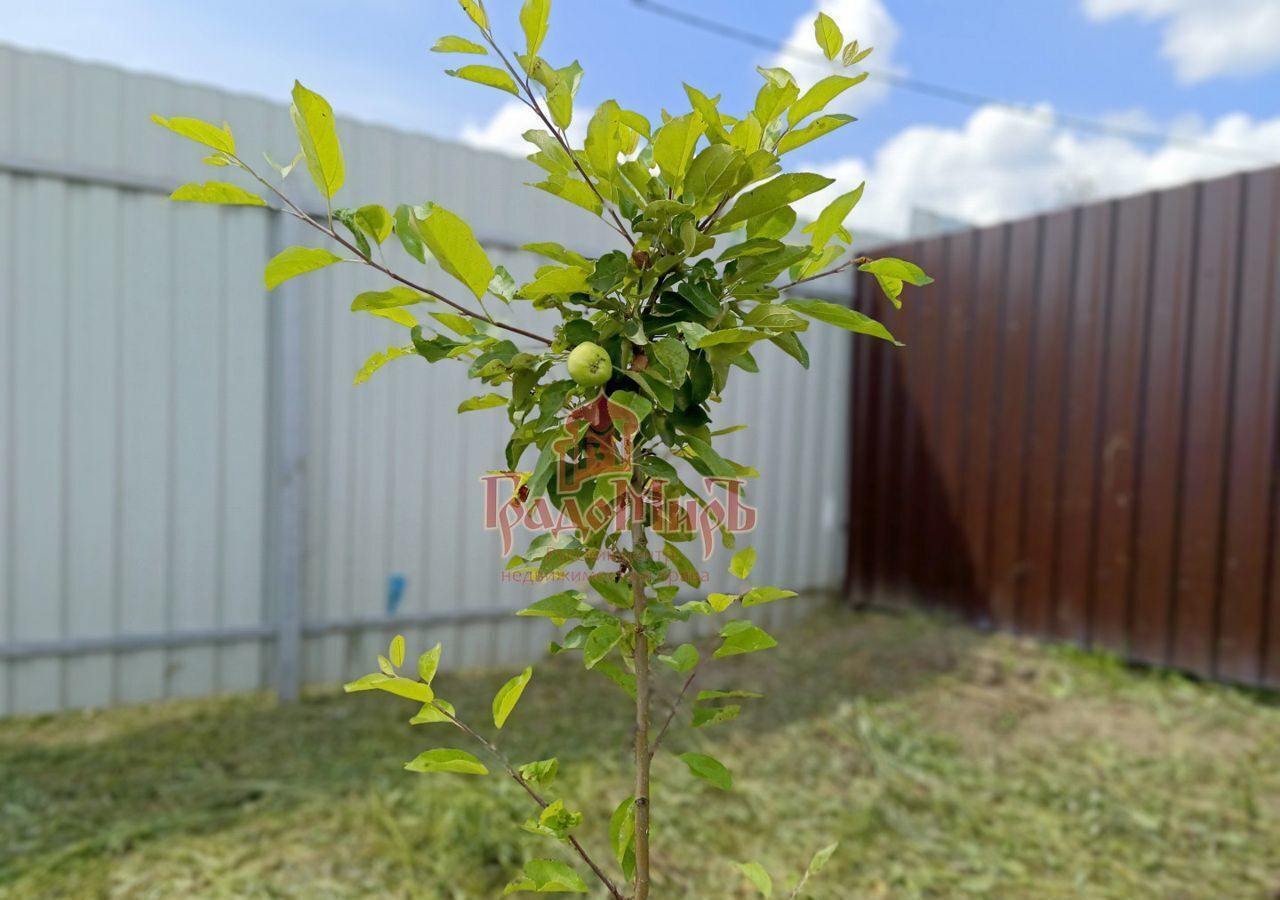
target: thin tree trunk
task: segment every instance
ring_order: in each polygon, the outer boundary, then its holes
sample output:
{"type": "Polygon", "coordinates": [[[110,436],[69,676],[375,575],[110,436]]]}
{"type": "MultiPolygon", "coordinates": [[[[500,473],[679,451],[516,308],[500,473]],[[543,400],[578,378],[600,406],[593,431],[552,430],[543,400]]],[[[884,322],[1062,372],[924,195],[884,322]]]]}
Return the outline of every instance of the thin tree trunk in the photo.
{"type": "Polygon", "coordinates": [[[651,756],[649,748],[650,704],[649,643],[643,624],[646,601],[644,576],[635,565],[642,557],[647,557],[646,525],[642,519],[631,523],[633,556],[631,572],[633,595],[633,610],[637,628],[635,647],[636,709],[634,745],[635,771],[635,883],[634,900],[649,900],[649,836],[650,814],[649,789],[651,756]]]}

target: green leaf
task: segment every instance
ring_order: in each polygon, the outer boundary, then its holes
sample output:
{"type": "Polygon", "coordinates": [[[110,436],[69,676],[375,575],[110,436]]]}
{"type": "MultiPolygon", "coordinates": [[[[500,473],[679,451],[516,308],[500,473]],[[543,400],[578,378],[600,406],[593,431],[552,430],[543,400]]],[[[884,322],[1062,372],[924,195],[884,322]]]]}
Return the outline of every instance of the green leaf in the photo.
{"type": "Polygon", "coordinates": [[[784,135],[778,143],[776,152],[781,155],[813,141],[847,124],[856,121],[855,117],[845,114],[830,114],[819,118],[803,128],[790,131],[784,135]]]}
{"type": "Polygon", "coordinates": [[[450,702],[437,699],[429,703],[424,704],[418,713],[408,721],[410,725],[445,723],[453,724],[449,716],[456,716],[456,711],[450,702]]]}
{"type": "Polygon", "coordinates": [[[835,842],[815,852],[806,870],[806,877],[811,875],[818,874],[830,859],[839,846],[839,842],[835,842]]]}
{"type": "Polygon", "coordinates": [[[455,70],[444,70],[447,75],[487,86],[493,87],[516,96],[520,94],[519,88],[510,74],[505,70],[493,66],[473,64],[465,66],[455,70]]]}
{"type": "Polygon", "coordinates": [[[788,110],[787,119],[790,126],[796,125],[809,116],[822,110],[833,100],[847,90],[863,81],[868,77],[866,72],[855,76],[831,75],[820,80],[805,92],[788,110]]]}
{"type": "Polygon", "coordinates": [[[472,754],[463,750],[442,748],[423,752],[403,767],[408,771],[424,773],[448,773],[472,775],[488,775],[488,769],[472,754]]]}
{"type": "Polygon", "coordinates": [[[904,282],[917,286],[925,286],[934,282],[919,266],[901,259],[887,257],[868,262],[860,266],[859,270],[874,275],[886,295],[896,307],[901,308],[900,295],[904,282]]]}
{"type": "Polygon", "coordinates": [[[430,686],[401,676],[390,675],[379,672],[368,675],[344,685],[344,691],[349,693],[373,690],[378,690],[424,703],[431,702],[434,698],[434,693],[430,686]]]}
{"type": "Polygon", "coordinates": [[[531,300],[538,300],[549,296],[585,292],[589,291],[586,271],[572,266],[561,268],[549,268],[532,281],[521,287],[516,295],[521,298],[531,300]]]}
{"type": "Polygon", "coordinates": [[[747,620],[736,620],[727,624],[719,633],[724,640],[721,646],[712,654],[717,659],[769,649],[777,646],[777,641],[766,632],[747,620]]]}
{"type": "Polygon", "coordinates": [[[816,219],[802,230],[811,235],[811,246],[819,250],[825,247],[829,240],[843,229],[843,222],[860,200],[865,187],[865,181],[852,191],[838,197],[825,207],[816,219]]]}
{"type": "Polygon", "coordinates": [[[603,205],[600,197],[584,182],[574,177],[552,175],[547,180],[531,185],[536,188],[547,192],[597,215],[602,215],[603,205]]]}
{"type": "Polygon", "coordinates": [[[654,162],[658,165],[663,178],[673,189],[679,190],[692,159],[698,140],[703,132],[704,124],[700,115],[694,112],[670,120],[657,131],[652,143],[654,162]]]}
{"type": "Polygon", "coordinates": [[[487,49],[481,45],[460,36],[449,35],[441,37],[431,49],[433,52],[448,53],[459,53],[487,55],[487,49]]]}
{"type": "Polygon", "coordinates": [[[409,288],[396,286],[383,291],[361,292],[352,302],[351,311],[371,311],[392,309],[416,304],[428,300],[427,296],[409,288]]]}
{"type": "Polygon", "coordinates": [[[487,32],[489,27],[487,14],[482,4],[481,0],[459,0],[460,5],[469,18],[483,31],[487,32]]]}
{"type": "Polygon", "coordinates": [[[742,174],[745,168],[745,161],[741,151],[727,144],[711,144],[699,152],[690,165],[685,182],[685,190],[688,195],[704,202],[701,208],[712,209],[722,197],[742,183],[742,174]]]}
{"type": "Polygon", "coordinates": [[[679,673],[684,673],[690,671],[698,664],[700,658],[697,648],[688,643],[679,645],[669,656],[659,656],[659,660],[663,662],[679,673]]]}
{"type": "Polygon", "coordinates": [[[405,204],[401,204],[396,209],[394,216],[394,230],[406,252],[420,263],[425,263],[426,259],[422,241],[418,228],[417,222],[413,215],[412,208],[405,204]]]}
{"type": "Polygon", "coordinates": [[[508,399],[500,394],[490,393],[469,398],[461,402],[456,410],[459,414],[464,412],[494,408],[507,405],[508,399]]]}
{"type": "Polygon", "coordinates": [[[419,675],[422,681],[430,684],[433,680],[438,668],[442,650],[442,645],[438,642],[434,647],[420,655],[418,663],[419,675]]]}
{"type": "Polygon", "coordinates": [[[405,656],[405,639],[403,635],[396,635],[390,643],[388,655],[393,665],[399,667],[403,665],[405,656]]]}
{"type": "Polygon", "coordinates": [[[736,477],[738,471],[725,460],[707,443],[697,438],[687,437],[686,441],[697,457],[702,461],[713,476],[723,478],[731,478],[736,477]]]}
{"type": "Polygon", "coordinates": [[[709,98],[699,90],[686,83],[684,88],[693,109],[699,113],[705,124],[709,140],[713,143],[730,143],[730,137],[724,126],[724,121],[717,107],[720,97],[709,98]]]}
{"type": "Polygon", "coordinates": [[[526,51],[529,57],[536,56],[547,33],[551,6],[551,0],[526,0],[520,12],[519,17],[526,39],[526,51]]]}
{"type": "Polygon", "coordinates": [[[714,707],[697,707],[693,710],[692,727],[699,728],[706,726],[734,720],[741,714],[741,708],[738,704],[714,707]]]}
{"type": "Polygon", "coordinates": [[[593,668],[604,659],[621,638],[622,632],[620,626],[614,622],[608,622],[595,627],[588,637],[584,649],[584,666],[589,669],[593,668]]]}
{"type": "Polygon", "coordinates": [[[722,790],[728,790],[732,788],[733,780],[730,771],[713,757],[704,754],[693,752],[686,752],[678,755],[680,759],[685,763],[691,774],[722,790]]]}
{"type": "Polygon", "coordinates": [[[741,195],[732,208],[712,229],[717,232],[728,231],[749,219],[764,215],[786,206],[804,197],[821,190],[833,183],[834,179],[811,173],[790,173],[781,175],[741,195]]]}
{"type": "Polygon", "coordinates": [[[332,108],[324,98],[295,81],[292,93],[293,101],[290,112],[312,180],[323,197],[330,198],[342,187],[345,177],[344,161],[336,130],[332,108]]]}
{"type": "Polygon", "coordinates": [[[482,299],[494,274],[494,268],[482,247],[465,221],[450,211],[438,205],[433,205],[429,214],[419,225],[419,231],[429,250],[445,271],[468,287],[477,299],[482,299]]]}
{"type": "Polygon", "coordinates": [[[736,599],[736,595],[713,592],[709,594],[706,601],[713,611],[717,613],[722,612],[730,606],[736,599]]]}
{"type": "Polygon", "coordinates": [[[229,127],[225,122],[221,128],[195,118],[183,117],[167,118],[152,114],[151,120],[157,124],[191,140],[227,154],[235,154],[235,141],[229,127]]]}
{"type": "Polygon", "coordinates": [[[358,371],[354,378],[353,384],[358,385],[364,383],[378,370],[387,363],[395,359],[414,354],[415,350],[411,347],[390,347],[385,350],[374,353],[368,358],[358,371]]]}
{"type": "Polygon", "coordinates": [[[503,896],[523,891],[543,893],[588,893],[587,885],[577,873],[564,863],[547,859],[534,859],[525,864],[522,877],[510,882],[503,891],[503,896]]]}
{"type": "Polygon", "coordinates": [[[758,587],[748,591],[743,596],[741,602],[743,607],[747,608],[765,603],[797,596],[796,592],[774,587],[758,587]]]}
{"type": "Polygon", "coordinates": [[[468,317],[449,312],[432,312],[431,316],[451,330],[463,337],[470,337],[476,333],[476,326],[473,324],[474,320],[468,317]]]}
{"type": "Polygon", "coordinates": [[[559,763],[557,757],[544,760],[530,762],[519,767],[519,773],[527,782],[537,785],[548,786],[553,782],[558,772],[559,763]]]}
{"type": "Polygon", "coordinates": [[[610,661],[605,660],[598,663],[594,670],[604,675],[612,681],[620,688],[634,701],[636,697],[636,680],[635,675],[624,671],[610,661]]]}
{"type": "Polygon", "coordinates": [[[179,201],[231,205],[262,206],[267,205],[262,198],[243,189],[236,185],[224,182],[210,181],[202,184],[194,183],[183,185],[172,192],[169,199],[179,201]]]}
{"type": "Polygon", "coordinates": [[[738,863],[737,866],[743,875],[748,878],[766,900],[770,900],[773,896],[773,886],[771,878],[759,863],[751,862],[749,863],[738,863]]]}
{"type": "Polygon", "coordinates": [[[488,287],[489,292],[508,304],[515,299],[517,287],[515,280],[508,270],[502,264],[494,267],[494,274],[488,287]]]}
{"type": "Polygon", "coordinates": [[[391,216],[385,208],[375,203],[358,208],[354,214],[354,220],[361,229],[378,244],[382,244],[391,235],[393,228],[393,221],[391,216]]]}
{"type": "Polygon", "coordinates": [[[830,302],[811,299],[786,300],[784,304],[813,319],[857,333],[865,334],[898,344],[891,333],[879,322],[857,311],[830,302]]]}
{"type": "Polygon", "coordinates": [[[833,60],[841,51],[843,43],[843,36],[839,28],[832,18],[825,13],[820,12],[814,22],[815,35],[818,46],[829,60],[833,60]]]}
{"type": "Polygon", "coordinates": [[[610,842],[616,858],[623,871],[625,879],[633,878],[634,870],[635,806],[634,797],[627,797],[615,810],[610,819],[610,842]]]}
{"type": "Polygon", "coordinates": [[[299,275],[314,271],[342,261],[342,258],[323,248],[290,247],[284,250],[269,261],[264,271],[264,282],[267,289],[272,290],[283,282],[299,275]]]}
{"type": "Polygon", "coordinates": [[[711,700],[732,698],[753,699],[761,699],[765,696],[759,693],[746,691],[734,690],[727,691],[717,690],[703,690],[698,693],[696,700],[699,702],[711,700]]]}
{"type": "Polygon", "coordinates": [[[729,568],[729,572],[737,578],[742,579],[748,578],[757,560],[757,553],[754,547],[748,547],[734,554],[731,560],[729,568]]]}
{"type": "Polygon", "coordinates": [[[633,600],[631,586],[627,580],[616,580],[615,573],[604,572],[591,575],[588,580],[592,587],[608,602],[617,607],[627,609],[632,608],[633,600]]]}
{"type": "Polygon", "coordinates": [[[300,151],[296,154],[291,162],[286,165],[282,165],[273,160],[271,156],[264,151],[263,155],[268,164],[277,172],[282,180],[285,180],[295,168],[299,162],[303,160],[304,154],[300,151]]]}
{"type": "Polygon", "coordinates": [[[643,396],[632,391],[618,390],[608,396],[608,404],[621,407],[634,415],[638,423],[642,423],[651,414],[653,407],[651,402],[643,396]]]}
{"type": "Polygon", "coordinates": [[[514,709],[532,675],[532,667],[527,667],[521,674],[510,679],[496,694],[492,706],[493,719],[496,727],[501,729],[509,716],[514,709]]]}
{"type": "Polygon", "coordinates": [[[539,242],[523,245],[522,249],[564,264],[578,267],[588,271],[592,270],[592,264],[587,258],[573,251],[568,250],[558,243],[554,242],[539,242]]]}
{"type": "Polygon", "coordinates": [[[695,589],[701,586],[701,576],[697,568],[677,546],[667,541],[663,549],[663,556],[671,562],[675,568],[682,581],[695,589]]]}

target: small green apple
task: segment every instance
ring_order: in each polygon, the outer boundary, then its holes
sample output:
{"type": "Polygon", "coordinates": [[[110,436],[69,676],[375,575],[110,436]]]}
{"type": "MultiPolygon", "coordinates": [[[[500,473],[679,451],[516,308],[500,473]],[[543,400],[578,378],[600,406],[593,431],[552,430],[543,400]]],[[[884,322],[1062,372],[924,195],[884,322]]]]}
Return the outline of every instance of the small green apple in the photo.
{"type": "Polygon", "coordinates": [[[593,342],[584,342],[574,348],[568,358],[568,370],[571,377],[577,384],[586,387],[598,387],[603,385],[610,379],[612,372],[612,364],[608,354],[603,348],[593,342]]]}

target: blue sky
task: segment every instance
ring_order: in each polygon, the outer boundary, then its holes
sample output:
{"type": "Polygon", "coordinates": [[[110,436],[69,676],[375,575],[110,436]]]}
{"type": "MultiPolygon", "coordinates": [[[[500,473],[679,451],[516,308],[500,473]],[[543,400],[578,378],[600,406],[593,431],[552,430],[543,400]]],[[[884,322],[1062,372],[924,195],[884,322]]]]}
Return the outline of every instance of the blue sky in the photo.
{"type": "MultiPolygon", "coordinates": [[[[992,221],[1068,201],[1123,193],[1280,161],[1280,0],[722,0],[667,0],[671,5],[785,42],[794,37],[806,55],[812,46],[810,23],[821,6],[848,32],[880,48],[868,62],[874,74],[850,105],[861,121],[804,151],[801,160],[839,174],[843,189],[867,177],[866,214],[875,230],[902,232],[915,206],[971,221],[992,221]],[[960,105],[876,83],[876,67],[969,92],[1040,106],[1042,119],[1011,116],[997,107],[960,105]],[[1177,135],[1230,152],[1074,132],[1054,119],[1062,112],[1177,135]]],[[[426,50],[441,33],[468,33],[469,24],[453,0],[405,0],[179,3],[150,0],[49,0],[37,4],[0,0],[5,41],[283,99],[294,76],[329,96],[340,112],[517,153],[523,121],[503,95],[442,76],[446,60],[426,50]]],[[[653,15],[627,0],[557,0],[544,55],[559,64],[577,56],[587,71],[579,99],[585,111],[610,96],[655,118],[658,107],[682,105],[681,79],[723,96],[725,109],[746,107],[760,83],[754,65],[787,64],[803,80],[821,75],[808,56],[778,56],[653,15]]],[[[485,0],[508,43],[519,43],[518,0],[485,0]]]]}

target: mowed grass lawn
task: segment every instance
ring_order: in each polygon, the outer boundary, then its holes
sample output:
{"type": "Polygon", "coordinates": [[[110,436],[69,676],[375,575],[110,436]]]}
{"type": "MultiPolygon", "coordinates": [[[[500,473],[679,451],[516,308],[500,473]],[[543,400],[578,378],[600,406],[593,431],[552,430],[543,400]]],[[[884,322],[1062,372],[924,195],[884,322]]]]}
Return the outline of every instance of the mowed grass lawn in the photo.
{"type": "MultiPolygon", "coordinates": [[[[701,749],[725,761],[736,778],[735,791],[724,795],[690,778],[681,762],[664,753],[656,764],[656,900],[753,897],[733,862],[756,860],[788,886],[814,850],[835,839],[841,846],[807,897],[1268,898],[1280,887],[1280,706],[1273,697],[1125,668],[1106,659],[986,634],[924,616],[827,612],[783,632],[783,647],[726,665],[701,686],[765,690],[738,721],[672,736],[670,750],[701,749]]],[[[412,704],[379,695],[346,696],[331,688],[289,708],[256,696],[0,721],[0,896],[19,898],[494,898],[526,857],[567,856],[556,842],[519,830],[531,803],[506,779],[405,773],[400,765],[430,746],[467,746],[447,725],[408,727],[412,704]]],[[[587,814],[583,842],[607,859],[607,814],[628,791],[626,703],[614,685],[561,659],[542,666],[500,738],[519,762],[559,754],[562,769],[554,793],[587,814]]],[[[512,672],[442,677],[437,688],[474,721],[485,721],[493,692],[512,672]]]]}

